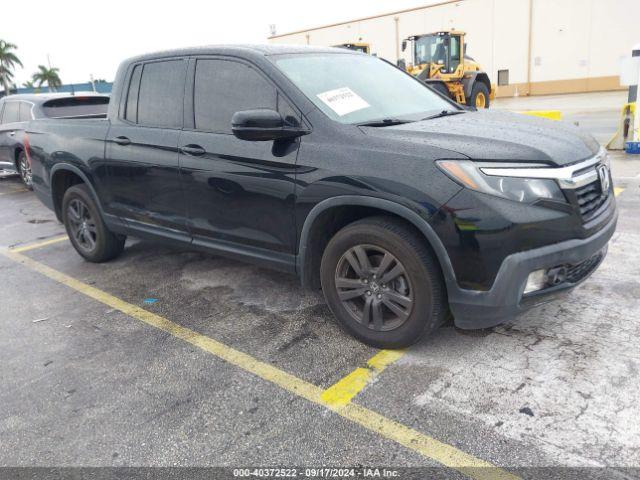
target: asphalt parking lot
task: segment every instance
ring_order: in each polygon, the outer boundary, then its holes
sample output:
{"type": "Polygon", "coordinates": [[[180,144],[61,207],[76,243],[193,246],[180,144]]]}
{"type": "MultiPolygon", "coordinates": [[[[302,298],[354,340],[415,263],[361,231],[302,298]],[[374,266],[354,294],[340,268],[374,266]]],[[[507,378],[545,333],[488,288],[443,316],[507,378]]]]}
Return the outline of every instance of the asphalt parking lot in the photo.
{"type": "Polygon", "coordinates": [[[63,226],[15,177],[0,179],[0,273],[0,360],[3,368],[0,395],[0,466],[320,466],[453,467],[435,472],[443,478],[558,478],[558,467],[581,467],[562,471],[563,478],[640,478],[640,425],[640,357],[636,340],[640,335],[640,160],[622,155],[613,160],[621,219],[604,265],[565,300],[535,309],[512,324],[469,333],[445,324],[434,337],[403,352],[381,352],[359,343],[338,328],[319,293],[303,291],[295,277],[216,257],[129,240],[124,254],[113,262],[97,265],[84,262],[65,239],[63,226]]]}

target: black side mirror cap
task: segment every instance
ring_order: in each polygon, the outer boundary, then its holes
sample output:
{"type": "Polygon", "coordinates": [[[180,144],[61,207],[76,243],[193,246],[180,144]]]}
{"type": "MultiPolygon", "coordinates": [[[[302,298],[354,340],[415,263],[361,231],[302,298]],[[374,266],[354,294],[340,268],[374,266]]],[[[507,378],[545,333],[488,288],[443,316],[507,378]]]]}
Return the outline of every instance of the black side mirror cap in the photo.
{"type": "Polygon", "coordinates": [[[401,49],[403,53],[406,50],[407,46],[407,40],[403,40],[401,45],[401,49]]]}
{"type": "Polygon", "coordinates": [[[256,109],[236,112],[232,118],[232,131],[235,136],[240,139],[250,141],[270,141],[282,139],[292,139],[310,133],[308,129],[287,125],[279,112],[269,109],[256,109]]]}

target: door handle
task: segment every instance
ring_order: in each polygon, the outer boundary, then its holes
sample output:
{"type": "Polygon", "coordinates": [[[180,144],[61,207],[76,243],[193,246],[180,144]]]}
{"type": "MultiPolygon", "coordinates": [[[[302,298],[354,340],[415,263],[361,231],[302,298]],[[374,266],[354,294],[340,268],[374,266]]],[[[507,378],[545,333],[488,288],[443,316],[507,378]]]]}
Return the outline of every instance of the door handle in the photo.
{"type": "Polygon", "coordinates": [[[12,131],[10,132],[9,133],[10,136],[15,136],[16,131],[15,133],[15,131],[12,131]]]}
{"type": "Polygon", "coordinates": [[[131,141],[128,137],[122,136],[117,136],[113,141],[117,144],[123,146],[129,145],[132,143],[131,141]]]}
{"type": "Polygon", "coordinates": [[[194,144],[190,144],[180,147],[179,148],[180,153],[182,153],[186,155],[195,156],[201,156],[205,154],[206,150],[200,146],[194,144]]]}

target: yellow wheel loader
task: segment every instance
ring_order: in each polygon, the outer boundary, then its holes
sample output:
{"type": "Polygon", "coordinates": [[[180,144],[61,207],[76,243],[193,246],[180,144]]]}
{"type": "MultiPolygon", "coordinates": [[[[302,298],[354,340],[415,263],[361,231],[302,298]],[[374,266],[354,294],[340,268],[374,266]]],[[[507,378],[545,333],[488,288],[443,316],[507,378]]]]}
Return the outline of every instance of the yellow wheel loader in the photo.
{"type": "Polygon", "coordinates": [[[466,46],[464,32],[452,30],[412,36],[402,41],[402,51],[406,50],[409,43],[412,47],[411,63],[407,64],[400,60],[399,65],[437,91],[453,99],[458,103],[479,108],[489,108],[490,102],[496,96],[488,76],[477,62],[465,54],[466,46]]]}

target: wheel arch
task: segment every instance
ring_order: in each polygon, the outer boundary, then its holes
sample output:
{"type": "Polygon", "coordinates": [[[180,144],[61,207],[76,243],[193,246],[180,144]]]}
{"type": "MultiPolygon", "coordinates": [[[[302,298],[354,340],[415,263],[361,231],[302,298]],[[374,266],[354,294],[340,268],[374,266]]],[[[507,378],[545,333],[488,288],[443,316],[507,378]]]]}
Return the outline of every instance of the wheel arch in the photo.
{"type": "Polygon", "coordinates": [[[102,206],[98,196],[92,184],[86,174],[80,169],[72,164],[60,163],[53,166],[50,173],[51,183],[51,192],[55,214],[61,222],[62,217],[61,212],[62,200],[67,189],[74,185],[82,183],[86,185],[98,207],[101,215],[103,214],[102,206]]]}
{"type": "MultiPolygon", "coordinates": [[[[406,221],[420,232],[428,245],[434,253],[441,269],[448,290],[457,288],[457,283],[451,262],[444,246],[431,226],[419,214],[405,206],[389,200],[373,197],[349,196],[341,196],[327,199],[317,204],[308,214],[301,230],[296,266],[297,271],[304,286],[314,288],[319,287],[319,259],[321,259],[324,246],[319,252],[317,234],[326,233],[321,229],[327,216],[339,209],[358,209],[371,214],[355,217],[358,219],[377,214],[388,214],[406,221]]],[[[320,239],[319,243],[326,246],[326,242],[320,239]]]]}
{"type": "Polygon", "coordinates": [[[473,87],[476,82],[481,82],[485,84],[489,92],[491,92],[491,83],[489,78],[486,72],[469,72],[464,75],[463,79],[464,93],[466,98],[470,97],[472,93],[473,87]]]}
{"type": "Polygon", "coordinates": [[[19,164],[18,164],[20,153],[24,151],[24,147],[22,145],[18,145],[14,150],[14,164],[16,172],[19,172],[19,164]]]}

